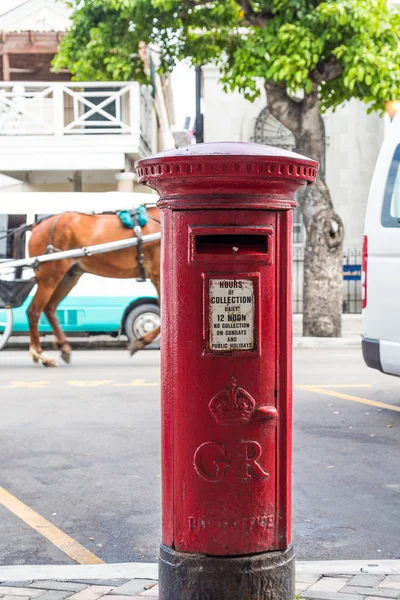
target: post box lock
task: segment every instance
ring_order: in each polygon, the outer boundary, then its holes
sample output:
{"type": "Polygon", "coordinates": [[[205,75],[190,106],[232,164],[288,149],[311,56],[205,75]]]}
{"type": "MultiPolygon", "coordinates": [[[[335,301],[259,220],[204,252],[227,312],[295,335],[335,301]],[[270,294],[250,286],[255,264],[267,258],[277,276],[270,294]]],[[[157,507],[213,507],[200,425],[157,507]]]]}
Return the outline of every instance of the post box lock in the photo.
{"type": "Polygon", "coordinates": [[[276,423],[278,416],[278,412],[276,408],[274,406],[270,405],[260,406],[256,411],[255,410],[254,417],[261,421],[267,421],[276,423]]]}

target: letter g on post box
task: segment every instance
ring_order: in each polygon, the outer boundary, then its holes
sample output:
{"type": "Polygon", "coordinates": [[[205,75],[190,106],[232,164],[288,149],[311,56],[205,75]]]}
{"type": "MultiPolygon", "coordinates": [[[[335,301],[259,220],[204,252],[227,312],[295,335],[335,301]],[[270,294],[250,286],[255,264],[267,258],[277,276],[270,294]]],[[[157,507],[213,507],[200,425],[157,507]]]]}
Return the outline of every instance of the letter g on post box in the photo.
{"type": "Polygon", "coordinates": [[[163,530],[160,554],[160,598],[164,600],[290,600],[293,596],[293,553],[291,545],[291,273],[292,215],[296,190],[315,181],[318,164],[310,159],[275,148],[253,144],[221,143],[186,147],[143,159],[137,165],[139,179],[159,192],[162,217],[162,275],[161,296],[162,318],[162,444],[163,530]]]}

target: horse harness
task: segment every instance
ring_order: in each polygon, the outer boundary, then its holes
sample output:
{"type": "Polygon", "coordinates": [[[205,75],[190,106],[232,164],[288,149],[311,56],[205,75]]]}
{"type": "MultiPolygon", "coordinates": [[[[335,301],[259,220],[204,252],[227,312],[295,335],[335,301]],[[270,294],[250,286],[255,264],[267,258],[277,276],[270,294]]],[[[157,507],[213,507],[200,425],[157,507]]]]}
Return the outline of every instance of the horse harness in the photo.
{"type": "Polygon", "coordinates": [[[146,274],[144,260],[143,242],[142,233],[142,228],[139,223],[138,215],[136,211],[132,211],[133,231],[137,238],[138,242],[137,246],[138,256],[139,272],[140,276],[137,279],[138,282],[142,282],[146,281],[146,274]]]}
{"type": "Polygon", "coordinates": [[[64,213],[59,213],[61,214],[57,215],[52,224],[51,227],[49,239],[49,242],[46,248],[45,253],[46,254],[50,254],[52,253],[61,251],[60,249],[55,247],[52,242],[53,242],[53,238],[56,225],[57,225],[58,221],[64,213]]]}
{"type": "MultiPolygon", "coordinates": [[[[139,276],[137,279],[138,282],[142,282],[146,281],[146,273],[144,259],[142,228],[139,221],[143,213],[136,210],[129,211],[132,221],[132,229],[137,238],[138,242],[137,246],[138,252],[139,276]]],[[[61,250],[53,245],[53,238],[56,226],[59,220],[64,213],[60,213],[54,220],[51,226],[49,240],[48,244],[46,248],[45,254],[49,254],[61,251],[61,250]]],[[[158,223],[160,223],[160,221],[146,212],[146,223],[148,218],[158,223]]],[[[112,212],[96,213],[99,214],[114,214],[119,216],[118,211],[116,212],[112,212]]]]}

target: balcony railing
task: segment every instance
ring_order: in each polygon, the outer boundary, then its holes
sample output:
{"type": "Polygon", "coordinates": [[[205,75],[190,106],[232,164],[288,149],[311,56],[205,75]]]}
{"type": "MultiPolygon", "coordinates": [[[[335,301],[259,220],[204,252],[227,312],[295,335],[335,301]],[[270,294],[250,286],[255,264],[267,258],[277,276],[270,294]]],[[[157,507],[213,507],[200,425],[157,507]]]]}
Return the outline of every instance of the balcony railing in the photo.
{"type": "Polygon", "coordinates": [[[149,151],[152,147],[153,117],[153,101],[149,88],[134,82],[125,83],[101,82],[76,83],[14,82],[0,82],[0,136],[59,136],[108,134],[121,135],[139,135],[149,151]]]}

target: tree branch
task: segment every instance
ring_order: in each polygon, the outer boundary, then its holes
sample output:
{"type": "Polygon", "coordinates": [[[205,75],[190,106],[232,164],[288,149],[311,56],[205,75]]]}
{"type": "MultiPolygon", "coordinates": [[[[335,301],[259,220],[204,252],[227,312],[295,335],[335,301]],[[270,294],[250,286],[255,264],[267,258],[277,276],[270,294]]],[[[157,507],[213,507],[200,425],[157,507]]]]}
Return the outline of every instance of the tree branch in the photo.
{"type": "Polygon", "coordinates": [[[267,100],[268,108],[273,117],[274,117],[295,135],[299,133],[301,121],[301,107],[299,103],[289,97],[286,90],[286,86],[284,83],[280,84],[272,82],[266,82],[265,87],[267,94],[267,100]]]}
{"type": "Polygon", "coordinates": [[[237,2],[242,9],[244,14],[244,24],[256,26],[263,28],[267,25],[268,21],[272,16],[272,12],[267,10],[259,11],[255,11],[252,5],[251,0],[237,0],[237,2]]]}
{"type": "Polygon", "coordinates": [[[324,81],[329,81],[334,79],[341,75],[343,71],[343,66],[334,56],[330,56],[326,61],[320,61],[314,70],[310,72],[310,77],[312,82],[318,85],[324,81]]]}
{"type": "Polygon", "coordinates": [[[202,6],[213,3],[213,0],[183,0],[182,4],[184,8],[185,9],[181,11],[180,16],[181,18],[188,15],[188,11],[198,7],[198,6],[202,6]]]}
{"type": "Polygon", "coordinates": [[[189,8],[195,8],[198,6],[214,3],[214,0],[184,0],[184,4],[189,8]]]}

